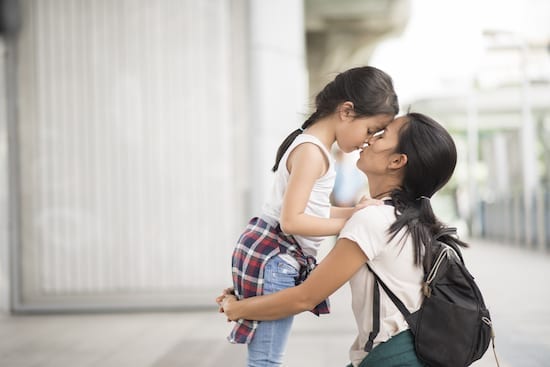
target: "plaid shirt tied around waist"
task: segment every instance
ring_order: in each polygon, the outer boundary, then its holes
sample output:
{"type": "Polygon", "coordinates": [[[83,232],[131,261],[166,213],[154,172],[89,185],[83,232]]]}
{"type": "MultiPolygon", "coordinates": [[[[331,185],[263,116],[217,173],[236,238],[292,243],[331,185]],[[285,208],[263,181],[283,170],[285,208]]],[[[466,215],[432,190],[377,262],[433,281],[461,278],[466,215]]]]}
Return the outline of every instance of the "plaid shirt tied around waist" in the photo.
{"type": "MultiPolygon", "coordinates": [[[[305,255],[293,236],[284,234],[278,224],[275,228],[260,218],[255,217],[251,219],[245,230],[239,239],[233,253],[232,262],[232,272],[233,282],[236,298],[241,299],[263,294],[264,281],[263,277],[265,265],[269,259],[279,254],[285,253],[290,255],[296,259],[300,266],[299,275],[296,280],[296,285],[302,283],[316,266],[316,261],[314,257],[305,255]]],[[[239,319],[228,338],[231,343],[250,343],[253,337],[259,321],[239,319]]],[[[310,311],[317,315],[329,313],[329,304],[327,299],[310,311]]]]}

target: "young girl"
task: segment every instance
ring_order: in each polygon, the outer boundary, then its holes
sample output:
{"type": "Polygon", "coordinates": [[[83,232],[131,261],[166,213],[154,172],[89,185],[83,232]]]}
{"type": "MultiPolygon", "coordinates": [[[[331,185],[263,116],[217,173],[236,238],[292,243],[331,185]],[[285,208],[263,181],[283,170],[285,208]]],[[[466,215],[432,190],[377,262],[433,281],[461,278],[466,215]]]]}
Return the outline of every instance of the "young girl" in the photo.
{"type": "MultiPolygon", "coordinates": [[[[272,169],[275,173],[273,189],[259,217],[251,219],[246,229],[239,239],[233,254],[232,265],[234,292],[238,299],[272,293],[298,284],[304,280],[315,265],[315,257],[320,244],[327,236],[338,234],[351,214],[365,203],[348,208],[331,207],[329,199],[335,180],[334,163],[330,153],[332,145],[336,142],[341,150],[347,153],[362,148],[367,139],[390,123],[398,111],[398,104],[391,78],[381,70],[368,66],[350,69],[340,74],[319,93],[315,100],[316,110],[300,127],[286,138],[278,149],[275,164],[272,169]]],[[[292,323],[293,317],[261,322],[239,319],[228,339],[232,343],[248,343],[248,366],[280,366],[292,323]]],[[[328,304],[324,301],[312,310],[315,314],[328,313],[328,304]]]]}

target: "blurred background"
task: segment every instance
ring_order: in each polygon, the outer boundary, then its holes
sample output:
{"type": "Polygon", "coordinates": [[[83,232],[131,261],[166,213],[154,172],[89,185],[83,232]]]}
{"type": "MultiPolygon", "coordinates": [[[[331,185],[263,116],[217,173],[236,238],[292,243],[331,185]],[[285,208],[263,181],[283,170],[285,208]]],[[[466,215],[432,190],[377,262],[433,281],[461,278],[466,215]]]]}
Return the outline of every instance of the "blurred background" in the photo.
{"type": "MultiPolygon", "coordinates": [[[[459,149],[459,162],[453,179],[433,201],[443,221],[459,227],[461,237],[490,242],[544,260],[542,267],[550,267],[550,8],[548,0],[274,0],[1,0],[0,9],[0,312],[5,315],[129,311],[193,311],[212,307],[212,298],[230,282],[230,257],[235,241],[250,216],[257,214],[271,183],[271,168],[280,141],[309,116],[315,94],[338,73],[354,66],[373,65],[392,75],[403,113],[410,109],[433,116],[451,131],[459,149]]],[[[347,176],[335,190],[334,202],[346,202],[366,192],[364,177],[354,170],[355,155],[342,155],[334,148],[347,176]]],[[[495,261],[490,252],[485,262],[495,261]]]]}

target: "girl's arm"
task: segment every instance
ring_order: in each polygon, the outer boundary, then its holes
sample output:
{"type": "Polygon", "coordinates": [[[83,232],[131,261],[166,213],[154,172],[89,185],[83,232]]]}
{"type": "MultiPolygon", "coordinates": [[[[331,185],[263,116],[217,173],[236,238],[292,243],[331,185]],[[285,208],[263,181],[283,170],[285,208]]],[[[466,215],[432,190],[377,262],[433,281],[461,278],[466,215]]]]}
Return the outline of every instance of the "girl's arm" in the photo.
{"type": "Polygon", "coordinates": [[[330,213],[331,218],[348,218],[356,211],[356,207],[340,207],[332,206],[331,209],[331,215],[330,213]]]}
{"type": "Polygon", "coordinates": [[[366,196],[363,196],[359,201],[354,207],[339,207],[331,206],[331,217],[336,218],[344,218],[349,219],[354,212],[363,208],[370,205],[382,205],[385,203],[382,201],[377,199],[373,199],[366,196]]]}
{"type": "Polygon", "coordinates": [[[376,199],[372,199],[364,195],[355,206],[347,208],[343,207],[334,206],[330,208],[330,214],[331,218],[344,218],[349,219],[353,213],[370,205],[384,205],[384,201],[376,199]]]}
{"type": "Polygon", "coordinates": [[[305,214],[305,209],[316,180],[325,174],[329,164],[325,156],[319,147],[311,143],[305,143],[297,146],[290,154],[287,164],[287,168],[290,173],[288,184],[283,199],[280,222],[282,230],[289,234],[311,236],[326,236],[338,234],[348,217],[321,218],[305,214]]]}
{"type": "Polygon", "coordinates": [[[216,300],[222,303],[222,308],[229,320],[247,319],[252,320],[275,320],[313,309],[319,303],[337,290],[353,276],[369,260],[356,242],[344,238],[338,240],[335,246],[304,282],[298,286],[290,288],[268,295],[252,297],[237,302],[234,296],[226,296],[222,301],[220,297],[216,300]]]}

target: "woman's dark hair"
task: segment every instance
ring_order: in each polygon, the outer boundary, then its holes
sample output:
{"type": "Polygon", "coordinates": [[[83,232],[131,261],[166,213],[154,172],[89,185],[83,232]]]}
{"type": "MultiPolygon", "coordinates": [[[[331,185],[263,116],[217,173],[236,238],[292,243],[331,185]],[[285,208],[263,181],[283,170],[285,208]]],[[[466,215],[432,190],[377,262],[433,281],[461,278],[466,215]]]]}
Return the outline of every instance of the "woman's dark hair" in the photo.
{"type": "Polygon", "coordinates": [[[394,90],[391,77],[383,71],[371,66],[364,66],[350,69],[337,75],[335,79],[326,85],[315,98],[315,112],[302,124],[300,129],[293,131],[283,142],[278,149],[274,166],[272,168],[273,173],[277,170],[281,159],[285,152],[295,139],[305,129],[320,119],[332,114],[341,103],[348,101],[353,103],[356,118],[373,116],[381,114],[396,115],[399,110],[397,95],[394,90]]]}
{"type": "MultiPolygon", "coordinates": [[[[399,130],[399,141],[395,152],[407,155],[407,163],[404,168],[403,182],[401,187],[393,191],[391,195],[397,218],[388,231],[393,239],[404,226],[411,236],[414,245],[415,265],[424,264],[424,269],[428,269],[431,263],[432,252],[431,243],[433,236],[439,233],[446,226],[437,219],[431,207],[430,198],[449,181],[454,171],[457,159],[456,147],[452,138],[445,128],[431,118],[419,113],[409,113],[405,116],[408,120],[399,130]]],[[[467,247],[465,243],[451,236],[447,236],[442,239],[448,241],[454,241],[457,245],[467,247]]]]}

